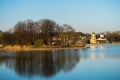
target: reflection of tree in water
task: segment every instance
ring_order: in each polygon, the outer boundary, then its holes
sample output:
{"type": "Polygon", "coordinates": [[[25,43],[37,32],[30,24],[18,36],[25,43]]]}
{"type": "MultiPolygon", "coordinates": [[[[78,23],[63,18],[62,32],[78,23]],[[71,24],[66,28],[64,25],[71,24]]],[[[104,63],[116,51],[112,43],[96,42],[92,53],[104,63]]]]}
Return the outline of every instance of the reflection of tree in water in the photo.
{"type": "Polygon", "coordinates": [[[70,70],[75,67],[76,63],[80,62],[79,61],[79,57],[80,59],[78,51],[72,50],[55,50],[53,51],[45,51],[39,52],[41,51],[27,52],[18,52],[16,53],[14,58],[9,58],[9,61],[8,58],[6,62],[5,60],[5,62],[7,66],[8,67],[13,69],[20,75],[28,76],[39,75],[46,77],[47,77],[51,76],[55,74],[61,70],[65,71],[66,72],[70,70]]]}

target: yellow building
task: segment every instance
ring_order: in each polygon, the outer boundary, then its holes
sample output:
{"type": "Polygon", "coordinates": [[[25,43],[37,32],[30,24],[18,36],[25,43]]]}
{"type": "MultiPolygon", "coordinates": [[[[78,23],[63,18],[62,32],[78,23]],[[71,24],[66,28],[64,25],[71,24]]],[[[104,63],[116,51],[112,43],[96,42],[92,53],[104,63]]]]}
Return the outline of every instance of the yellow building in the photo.
{"type": "Polygon", "coordinates": [[[90,43],[92,44],[96,44],[96,34],[93,32],[91,35],[90,43]]]}

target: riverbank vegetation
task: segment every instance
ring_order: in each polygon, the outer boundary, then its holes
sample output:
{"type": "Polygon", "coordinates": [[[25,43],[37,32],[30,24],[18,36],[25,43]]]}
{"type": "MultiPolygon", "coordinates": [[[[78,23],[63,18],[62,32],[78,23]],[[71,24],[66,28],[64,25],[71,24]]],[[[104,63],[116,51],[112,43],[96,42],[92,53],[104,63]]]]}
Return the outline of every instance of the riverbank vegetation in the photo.
{"type": "MultiPolygon", "coordinates": [[[[75,32],[75,29],[70,25],[66,24],[60,25],[55,22],[55,21],[48,19],[41,19],[43,20],[33,21],[34,20],[19,21],[14,27],[9,30],[4,32],[2,31],[0,31],[0,45],[1,43],[3,45],[8,47],[6,49],[11,48],[11,47],[7,45],[11,45],[14,48],[13,46],[16,46],[16,44],[18,49],[18,45],[21,46],[26,46],[43,47],[64,47],[83,46],[85,45],[84,34],[85,33],[79,32],[75,32]]],[[[19,48],[20,50],[20,47],[19,48]]]]}
{"type": "MultiPolygon", "coordinates": [[[[42,20],[35,21],[31,20],[19,21],[19,22],[15,24],[16,25],[7,31],[0,31],[0,47],[1,45],[6,49],[13,49],[30,48],[32,45],[32,48],[39,48],[37,47],[44,48],[56,48],[73,47],[81,47],[85,46],[86,43],[90,43],[89,39],[90,41],[91,34],[89,33],[76,32],[74,28],[70,25],[66,24],[60,25],[54,21],[49,19],[40,19],[42,20]]],[[[120,31],[109,32],[109,31],[107,32],[103,32],[103,33],[107,39],[110,43],[119,43],[120,41],[120,31]]],[[[99,37],[100,33],[98,33],[97,32],[96,37],[99,37]]]]}

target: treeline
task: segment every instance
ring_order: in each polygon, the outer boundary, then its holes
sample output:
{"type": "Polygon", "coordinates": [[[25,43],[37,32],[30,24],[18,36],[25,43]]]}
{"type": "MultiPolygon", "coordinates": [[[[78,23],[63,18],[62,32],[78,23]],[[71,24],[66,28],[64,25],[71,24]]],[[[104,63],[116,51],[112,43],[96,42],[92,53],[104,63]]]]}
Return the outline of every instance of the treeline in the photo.
{"type": "MultiPolygon", "coordinates": [[[[60,25],[54,21],[49,19],[40,19],[42,20],[34,21],[32,20],[20,21],[17,23],[16,24],[13,28],[9,30],[4,32],[2,31],[0,31],[0,44],[5,45],[39,45],[37,46],[46,45],[52,45],[52,42],[55,41],[56,41],[55,45],[65,45],[69,44],[69,43],[74,45],[75,44],[80,42],[85,43],[90,43],[91,34],[87,33],[77,32],[75,32],[75,29],[70,25],[66,24],[60,25]]],[[[108,32],[103,32],[103,33],[109,42],[120,42],[120,31],[116,31],[112,32],[106,31],[108,32]]],[[[96,35],[97,39],[100,35],[99,33],[96,34],[97,36],[96,35]]]]}
{"type": "MultiPolygon", "coordinates": [[[[120,42],[120,31],[115,31],[111,32],[109,31],[105,31],[107,32],[102,32],[107,39],[109,43],[116,42],[120,42]]],[[[97,33],[96,36],[98,38],[99,38],[101,33],[97,33]]]]}
{"type": "Polygon", "coordinates": [[[22,45],[33,45],[37,43],[40,44],[38,43],[42,43],[46,45],[51,45],[52,43],[52,38],[55,37],[62,39],[63,39],[61,43],[62,44],[66,41],[73,37],[74,36],[75,38],[76,38],[81,35],[82,35],[84,34],[80,32],[76,33],[75,34],[75,29],[69,25],[65,24],[61,26],[62,25],[57,24],[55,21],[48,19],[40,19],[42,20],[34,21],[32,20],[20,21],[11,29],[9,31],[3,32],[1,30],[0,35],[0,44],[6,45],[10,44],[11,45],[17,45],[15,44],[22,45]],[[71,35],[73,35],[72,37],[71,35]]]}
{"type": "Polygon", "coordinates": [[[112,32],[106,31],[108,32],[103,32],[105,36],[110,43],[113,42],[120,42],[120,31],[116,31],[112,32]]]}

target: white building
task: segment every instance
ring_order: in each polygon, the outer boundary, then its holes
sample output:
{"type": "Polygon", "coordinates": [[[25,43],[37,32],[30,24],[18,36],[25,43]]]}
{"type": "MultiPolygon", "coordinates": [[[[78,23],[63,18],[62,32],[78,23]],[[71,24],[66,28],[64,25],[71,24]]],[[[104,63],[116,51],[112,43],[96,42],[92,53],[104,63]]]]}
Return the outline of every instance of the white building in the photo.
{"type": "Polygon", "coordinates": [[[107,43],[107,39],[105,37],[103,33],[101,33],[99,38],[97,39],[97,43],[101,44],[106,43],[107,43]]]}

